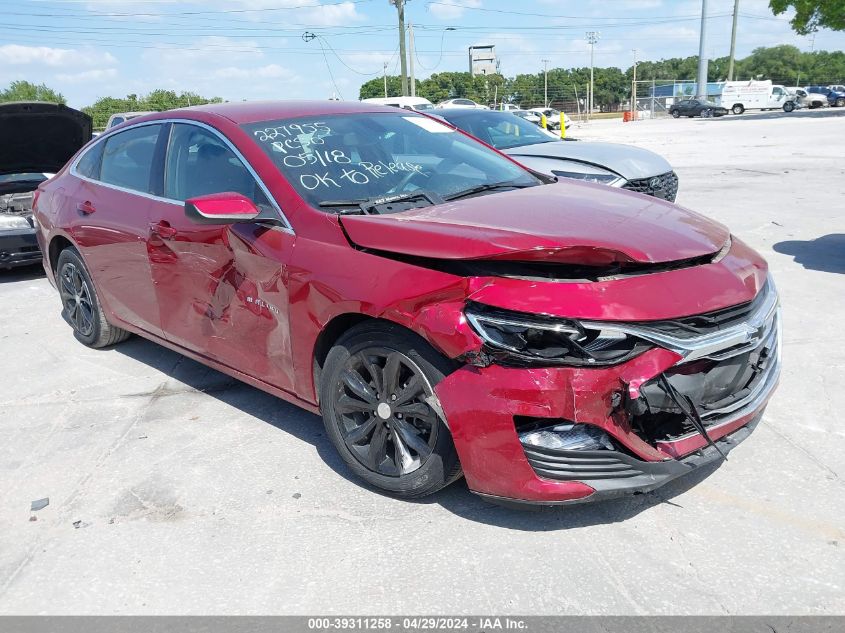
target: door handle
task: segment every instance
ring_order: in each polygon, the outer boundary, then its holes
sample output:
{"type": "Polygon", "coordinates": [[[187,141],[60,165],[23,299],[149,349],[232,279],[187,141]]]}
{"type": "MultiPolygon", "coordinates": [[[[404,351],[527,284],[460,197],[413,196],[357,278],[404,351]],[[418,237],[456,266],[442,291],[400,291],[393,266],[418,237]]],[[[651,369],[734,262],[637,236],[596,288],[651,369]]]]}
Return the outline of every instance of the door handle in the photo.
{"type": "Polygon", "coordinates": [[[150,223],[150,231],[163,239],[171,239],[176,236],[178,230],[172,227],[167,221],[160,221],[157,223],[150,223]]]}
{"type": "Polygon", "coordinates": [[[96,210],[95,206],[89,201],[85,201],[77,204],[76,207],[78,211],[86,215],[89,215],[95,212],[96,210]]]}

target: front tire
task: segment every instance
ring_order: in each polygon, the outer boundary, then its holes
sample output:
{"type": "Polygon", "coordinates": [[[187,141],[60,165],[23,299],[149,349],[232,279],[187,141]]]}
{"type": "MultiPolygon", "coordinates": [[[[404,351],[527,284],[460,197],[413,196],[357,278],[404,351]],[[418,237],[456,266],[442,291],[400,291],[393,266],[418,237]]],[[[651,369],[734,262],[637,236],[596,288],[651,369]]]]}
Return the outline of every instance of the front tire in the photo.
{"type": "Polygon", "coordinates": [[[677,110],[672,110],[671,112],[671,116],[676,119],[680,118],[680,112],[677,110]]]}
{"type": "Polygon", "coordinates": [[[77,339],[87,347],[98,348],[113,345],[128,338],[130,334],[124,330],[111,325],[106,319],[89,273],[80,255],[75,249],[67,248],[59,254],[56,270],[56,279],[63,306],[62,315],[71,326],[77,339]]]}
{"type": "Polygon", "coordinates": [[[842,97],[835,99],[835,104],[837,107],[841,107],[845,106],[845,98],[840,98],[842,97]]]}
{"type": "Polygon", "coordinates": [[[372,486],[398,497],[417,498],[434,493],[459,478],[461,471],[456,451],[433,387],[454,368],[451,362],[437,352],[420,337],[396,325],[378,322],[366,324],[352,329],[338,341],[328,354],[320,378],[320,406],[327,434],[345,462],[355,474],[372,486]]]}
{"type": "Polygon", "coordinates": [[[793,111],[795,108],[795,104],[791,102],[785,102],[783,105],[783,110],[788,113],[793,111]]]}

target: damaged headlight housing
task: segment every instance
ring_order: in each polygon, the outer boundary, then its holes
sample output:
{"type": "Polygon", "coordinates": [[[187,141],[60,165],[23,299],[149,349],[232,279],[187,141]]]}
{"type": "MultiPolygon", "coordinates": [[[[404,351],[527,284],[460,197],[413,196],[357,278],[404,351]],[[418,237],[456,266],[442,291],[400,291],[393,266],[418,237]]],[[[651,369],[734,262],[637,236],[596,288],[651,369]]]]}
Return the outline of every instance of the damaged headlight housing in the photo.
{"type": "Polygon", "coordinates": [[[576,366],[605,366],[621,363],[649,349],[651,344],[643,340],[612,329],[602,329],[592,322],[588,328],[575,320],[541,316],[503,310],[471,302],[465,308],[466,319],[484,341],[488,352],[499,359],[525,364],[534,364],[576,366]]]}

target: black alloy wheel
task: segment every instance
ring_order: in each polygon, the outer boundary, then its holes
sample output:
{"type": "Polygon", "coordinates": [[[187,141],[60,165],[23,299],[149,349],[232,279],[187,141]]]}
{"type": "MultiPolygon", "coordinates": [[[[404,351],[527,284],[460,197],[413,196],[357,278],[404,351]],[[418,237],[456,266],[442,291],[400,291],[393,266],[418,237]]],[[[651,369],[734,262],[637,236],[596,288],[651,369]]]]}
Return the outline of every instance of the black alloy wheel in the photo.
{"type": "Polygon", "coordinates": [[[59,273],[59,285],[62,301],[66,315],[75,331],[82,337],[89,337],[93,332],[95,326],[94,321],[94,308],[91,290],[86,279],[82,275],[78,266],[72,262],[65,262],[59,273]]]}
{"type": "Polygon", "coordinates": [[[434,387],[458,366],[434,349],[419,336],[394,324],[383,322],[370,322],[352,328],[329,351],[320,374],[319,400],[327,434],[349,468],[368,483],[386,492],[405,497],[421,497],[439,490],[461,476],[460,463],[434,387]]]}
{"type": "Polygon", "coordinates": [[[426,400],[432,390],[421,370],[406,356],[400,352],[382,348],[368,348],[350,357],[341,376],[341,388],[336,391],[332,404],[341,434],[348,449],[368,469],[386,476],[402,476],[419,469],[431,455],[436,442],[439,425],[436,412],[426,400]]]}
{"type": "Polygon", "coordinates": [[[79,253],[73,247],[68,247],[59,254],[55,272],[55,276],[62,303],[62,313],[65,319],[71,326],[77,339],[88,347],[99,348],[115,344],[128,338],[130,333],[109,323],[102,309],[96,290],[89,273],[79,253]]]}

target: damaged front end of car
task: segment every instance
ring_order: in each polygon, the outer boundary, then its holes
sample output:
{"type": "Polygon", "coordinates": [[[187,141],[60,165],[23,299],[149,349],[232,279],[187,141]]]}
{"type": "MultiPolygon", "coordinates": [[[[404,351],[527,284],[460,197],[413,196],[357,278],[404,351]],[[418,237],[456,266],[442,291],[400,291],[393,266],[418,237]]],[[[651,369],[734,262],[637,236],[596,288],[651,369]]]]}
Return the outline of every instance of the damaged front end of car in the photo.
{"type": "MultiPolygon", "coordinates": [[[[761,274],[753,300],[684,317],[626,321],[570,318],[513,311],[471,300],[465,306],[465,321],[482,342],[480,348],[461,357],[468,365],[448,377],[436,390],[447,414],[471,490],[497,501],[548,504],[589,501],[649,491],[702,466],[721,460],[753,430],[777,384],[780,372],[780,315],[778,295],[770,276],[761,274]]],[[[642,293],[660,292],[659,274],[638,279],[642,293]]],[[[684,278],[683,269],[669,274],[684,278]]]]}

